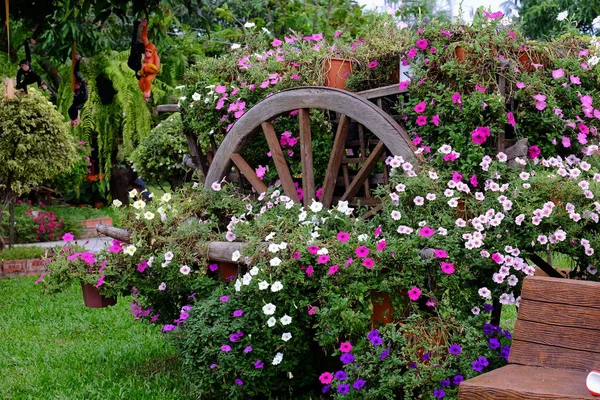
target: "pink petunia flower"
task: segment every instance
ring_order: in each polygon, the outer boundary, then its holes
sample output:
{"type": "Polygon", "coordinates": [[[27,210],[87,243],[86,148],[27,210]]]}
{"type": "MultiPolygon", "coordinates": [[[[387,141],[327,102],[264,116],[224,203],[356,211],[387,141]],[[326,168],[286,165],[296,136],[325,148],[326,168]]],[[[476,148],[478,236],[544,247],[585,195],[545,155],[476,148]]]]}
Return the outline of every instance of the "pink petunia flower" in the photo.
{"type": "Polygon", "coordinates": [[[579,77],[572,75],[571,74],[570,79],[571,83],[577,85],[581,85],[581,81],[579,77]]]}
{"type": "Polygon", "coordinates": [[[512,112],[508,112],[507,115],[508,124],[514,127],[516,124],[516,120],[515,122],[514,116],[512,112]]]}
{"type": "Polygon", "coordinates": [[[348,233],[342,231],[338,233],[337,238],[340,242],[346,242],[348,241],[350,236],[349,235],[348,233]]]}
{"type": "Polygon", "coordinates": [[[442,262],[441,264],[441,268],[443,272],[449,275],[454,273],[455,272],[454,265],[451,263],[442,262]]]}
{"type": "Polygon", "coordinates": [[[423,226],[419,231],[419,235],[422,237],[430,237],[434,235],[435,231],[431,228],[428,226],[423,226]]]}
{"type": "Polygon", "coordinates": [[[312,265],[309,265],[306,269],[306,271],[305,271],[308,276],[312,276],[312,275],[314,271],[314,269],[312,265]]]}
{"type": "Polygon", "coordinates": [[[423,101],[419,103],[414,107],[414,111],[417,113],[422,113],[425,111],[426,107],[426,102],[423,101]]]}
{"type": "Polygon", "coordinates": [[[378,62],[376,61],[372,61],[368,64],[368,68],[370,69],[374,68],[378,66],[378,62]]]}
{"type": "Polygon", "coordinates": [[[368,256],[369,252],[369,249],[365,246],[363,245],[356,248],[355,251],[356,256],[360,258],[364,258],[368,256]]]}
{"type": "Polygon", "coordinates": [[[312,245],[310,246],[308,246],[307,249],[311,255],[316,255],[320,248],[318,246],[312,245]]]}
{"type": "Polygon", "coordinates": [[[326,254],[321,254],[323,255],[319,255],[318,259],[317,257],[317,262],[320,264],[325,264],[330,260],[330,256],[326,254]]]}
{"type": "Polygon", "coordinates": [[[435,250],[434,251],[434,256],[441,259],[449,257],[448,256],[448,254],[446,250],[441,249],[437,249],[435,250]]]}
{"type": "Polygon", "coordinates": [[[271,42],[271,44],[272,46],[277,47],[281,46],[283,43],[282,41],[276,38],[271,42]]]}
{"type": "Polygon", "coordinates": [[[331,275],[335,274],[338,270],[339,269],[338,265],[334,265],[330,267],[328,271],[328,274],[331,275]]]}
{"type": "Polygon", "coordinates": [[[541,152],[538,146],[536,145],[532,146],[531,145],[528,149],[528,156],[530,159],[534,159],[538,157],[541,153],[541,152]]]}
{"type": "Polygon", "coordinates": [[[349,353],[353,348],[352,344],[349,342],[342,342],[340,345],[340,352],[345,353],[349,353]]]}
{"type": "Polygon", "coordinates": [[[452,95],[452,101],[455,105],[456,104],[462,105],[461,96],[461,94],[457,92],[452,95]]]}
{"type": "Polygon", "coordinates": [[[407,292],[410,300],[414,301],[418,300],[421,294],[421,290],[416,286],[415,286],[407,292]]]}
{"type": "Polygon", "coordinates": [[[400,90],[404,90],[404,89],[408,88],[410,81],[403,81],[399,83],[399,88],[400,90]]]}
{"type": "Polygon", "coordinates": [[[554,70],[552,72],[552,76],[554,79],[558,79],[564,77],[565,75],[563,70],[559,68],[560,69],[554,70]]]}
{"type": "Polygon", "coordinates": [[[439,119],[439,114],[437,114],[433,116],[431,120],[432,122],[435,126],[439,126],[440,118],[439,119]]]}
{"type": "Polygon", "coordinates": [[[416,120],[416,124],[419,126],[423,126],[427,124],[427,117],[422,115],[419,115],[416,120]]]}
{"type": "Polygon", "coordinates": [[[386,248],[387,244],[385,239],[381,239],[377,244],[377,245],[376,249],[379,251],[383,251],[386,248]]]}
{"type": "Polygon", "coordinates": [[[70,233],[65,233],[62,237],[61,239],[64,241],[69,242],[74,240],[74,235],[70,233]]]}
{"type": "Polygon", "coordinates": [[[322,384],[327,384],[331,383],[333,379],[333,375],[327,371],[319,376],[319,379],[322,384]]]}
{"type": "Polygon", "coordinates": [[[416,42],[417,47],[422,50],[425,50],[428,46],[428,41],[425,39],[418,39],[416,42]]]}
{"type": "Polygon", "coordinates": [[[470,182],[472,186],[477,187],[478,185],[477,175],[475,174],[473,174],[470,179],[469,182],[470,182]]]}

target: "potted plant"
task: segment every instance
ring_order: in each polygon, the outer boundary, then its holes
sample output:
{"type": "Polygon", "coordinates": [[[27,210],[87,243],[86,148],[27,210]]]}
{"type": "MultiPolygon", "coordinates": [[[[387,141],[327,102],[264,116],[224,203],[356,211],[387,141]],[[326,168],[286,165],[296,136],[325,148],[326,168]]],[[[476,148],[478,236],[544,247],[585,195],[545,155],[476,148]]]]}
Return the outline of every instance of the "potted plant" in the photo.
{"type": "Polygon", "coordinates": [[[42,280],[44,289],[48,294],[69,288],[74,281],[79,281],[81,286],[85,305],[91,308],[103,308],[116,304],[116,296],[119,290],[114,279],[118,273],[114,266],[109,267],[105,261],[105,256],[102,252],[97,254],[89,252],[83,247],[72,242],[72,237],[67,236],[67,244],[62,247],[57,247],[52,250],[47,268],[47,273],[42,280]]]}

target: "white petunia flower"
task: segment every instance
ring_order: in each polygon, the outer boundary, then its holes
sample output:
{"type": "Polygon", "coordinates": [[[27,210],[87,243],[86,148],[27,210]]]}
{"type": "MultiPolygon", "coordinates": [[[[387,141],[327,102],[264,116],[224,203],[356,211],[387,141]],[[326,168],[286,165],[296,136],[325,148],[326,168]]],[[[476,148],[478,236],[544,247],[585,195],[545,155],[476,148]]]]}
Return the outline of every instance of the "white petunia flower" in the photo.
{"type": "Polygon", "coordinates": [[[237,250],[233,253],[232,254],[232,261],[234,261],[234,262],[238,260],[239,259],[241,255],[239,251],[237,250]]]}
{"type": "Polygon", "coordinates": [[[120,200],[116,199],[114,200],[113,201],[113,205],[116,207],[118,207],[122,206],[123,203],[120,200]]]}
{"type": "Polygon", "coordinates": [[[260,290],[265,290],[269,287],[269,283],[263,280],[264,281],[259,282],[259,284],[258,285],[260,290]]]}
{"type": "Polygon", "coordinates": [[[251,275],[248,273],[247,273],[242,277],[242,281],[243,285],[249,285],[251,283],[252,279],[252,275],[251,275]]]}
{"type": "Polygon", "coordinates": [[[271,286],[271,291],[273,292],[277,292],[283,289],[283,286],[281,282],[279,281],[275,281],[271,286]]]}
{"type": "Polygon", "coordinates": [[[170,201],[172,197],[170,193],[166,193],[160,198],[161,202],[168,202],[170,201]]]}
{"type": "Polygon", "coordinates": [[[279,353],[279,351],[274,358],[272,362],[272,365],[276,365],[280,364],[283,358],[283,353],[279,353]]]}
{"type": "Polygon", "coordinates": [[[135,253],[137,249],[136,248],[134,245],[130,245],[124,248],[124,253],[129,254],[127,255],[133,256],[135,253]]]}
{"type": "Polygon", "coordinates": [[[254,267],[249,271],[250,275],[255,276],[259,273],[259,268],[255,266],[256,267],[254,267]]]}
{"type": "Polygon", "coordinates": [[[133,207],[137,209],[141,209],[145,208],[146,204],[143,200],[137,200],[137,201],[133,203],[133,207]]]}
{"type": "Polygon", "coordinates": [[[281,324],[285,326],[290,324],[292,322],[292,318],[286,314],[280,319],[281,324]]]}
{"type": "Polygon", "coordinates": [[[275,234],[275,232],[271,232],[270,234],[265,237],[265,241],[269,241],[274,238],[275,234]]]}
{"type": "Polygon", "coordinates": [[[561,12],[557,15],[556,20],[561,21],[565,20],[568,16],[568,11],[566,10],[562,12],[561,12]]]}
{"type": "Polygon", "coordinates": [[[273,327],[275,326],[277,321],[275,317],[271,317],[267,322],[267,324],[269,327],[273,327]]]}
{"type": "Polygon", "coordinates": [[[313,199],[313,200],[310,206],[309,207],[311,210],[312,211],[316,213],[317,212],[321,211],[323,208],[323,204],[313,199]]]}
{"type": "Polygon", "coordinates": [[[289,332],[285,332],[287,333],[283,333],[281,339],[285,342],[289,341],[292,337],[292,334],[289,332]]]}
{"type": "Polygon", "coordinates": [[[192,96],[192,98],[194,101],[198,101],[200,100],[202,96],[199,93],[195,92],[194,93],[192,96]]]}
{"type": "Polygon", "coordinates": [[[256,26],[256,24],[252,22],[246,22],[244,25],[245,28],[252,28],[256,26]]]}
{"type": "Polygon", "coordinates": [[[129,197],[131,198],[135,198],[138,192],[136,192],[138,191],[134,189],[129,192],[129,197]]]}
{"type": "Polygon", "coordinates": [[[238,279],[237,278],[235,285],[234,285],[236,292],[242,291],[241,290],[242,282],[238,279]]]}
{"type": "Polygon", "coordinates": [[[358,241],[361,242],[365,242],[367,240],[369,236],[366,234],[362,234],[358,236],[358,241]]]}
{"type": "Polygon", "coordinates": [[[189,274],[191,270],[189,266],[185,265],[180,268],[180,272],[185,275],[187,275],[189,274]]]}
{"type": "Polygon", "coordinates": [[[155,216],[154,213],[148,211],[144,213],[144,217],[148,220],[152,220],[154,217],[155,216]]]}
{"type": "Polygon", "coordinates": [[[270,260],[270,265],[275,267],[280,265],[282,261],[281,260],[280,258],[276,257],[270,260]]]}
{"type": "Polygon", "coordinates": [[[276,310],[276,306],[271,303],[269,303],[262,307],[262,309],[264,314],[267,315],[272,315],[274,314],[276,310]]]}
{"type": "Polygon", "coordinates": [[[219,182],[213,182],[211,186],[212,189],[216,191],[220,191],[221,190],[221,186],[219,182]]]}
{"type": "Polygon", "coordinates": [[[241,45],[237,43],[233,43],[235,44],[232,44],[230,48],[232,49],[230,50],[236,50],[241,48],[241,45]]]}

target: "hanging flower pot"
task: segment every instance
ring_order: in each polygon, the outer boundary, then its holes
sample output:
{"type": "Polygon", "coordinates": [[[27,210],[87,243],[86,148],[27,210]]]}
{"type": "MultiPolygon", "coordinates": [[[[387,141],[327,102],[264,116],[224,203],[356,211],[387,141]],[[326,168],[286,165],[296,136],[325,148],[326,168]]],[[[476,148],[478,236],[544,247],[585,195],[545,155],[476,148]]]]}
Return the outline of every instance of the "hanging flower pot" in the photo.
{"type": "Polygon", "coordinates": [[[346,81],[349,75],[352,71],[352,61],[348,59],[336,58],[330,58],[325,61],[324,68],[324,73],[326,74],[325,85],[329,87],[341,89],[346,89],[346,81]]]}
{"type": "Polygon", "coordinates": [[[83,295],[84,303],[86,307],[93,308],[103,308],[115,305],[117,301],[116,297],[107,297],[99,293],[98,289],[94,285],[81,283],[83,295]]]}
{"type": "Polygon", "coordinates": [[[218,265],[218,272],[219,278],[220,278],[228,282],[234,279],[237,277],[238,269],[238,265],[236,264],[224,262],[220,262],[218,265]]]}
{"type": "Polygon", "coordinates": [[[394,309],[392,303],[392,299],[389,293],[374,291],[376,290],[371,291],[372,314],[372,318],[371,318],[373,326],[380,326],[392,322],[393,318],[394,309]]]}
{"type": "Polygon", "coordinates": [[[457,46],[455,49],[455,55],[458,60],[462,62],[463,61],[465,60],[466,56],[464,48],[460,47],[462,46],[457,46]]]}

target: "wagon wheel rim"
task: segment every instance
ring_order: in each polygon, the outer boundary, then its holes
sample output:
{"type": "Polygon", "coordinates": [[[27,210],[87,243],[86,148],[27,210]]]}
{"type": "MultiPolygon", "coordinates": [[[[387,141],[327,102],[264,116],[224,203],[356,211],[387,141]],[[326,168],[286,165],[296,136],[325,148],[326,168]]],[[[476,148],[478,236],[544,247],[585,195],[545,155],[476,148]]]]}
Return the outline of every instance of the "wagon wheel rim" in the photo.
{"type": "Polygon", "coordinates": [[[371,152],[340,199],[351,201],[368,179],[370,173],[386,151],[393,156],[398,155],[406,161],[416,164],[418,157],[415,153],[416,149],[405,131],[391,116],[369,101],[355,94],[342,90],[325,87],[302,87],[279,92],[259,102],[241,117],[232,127],[217,150],[209,169],[205,180],[207,187],[222,180],[231,170],[234,164],[258,193],[267,192],[267,187],[240,153],[248,142],[262,131],[265,137],[285,194],[295,202],[300,202],[290,171],[271,120],[281,115],[298,109],[300,149],[302,172],[303,203],[306,207],[315,197],[315,184],[310,122],[310,109],[319,109],[333,111],[341,114],[323,183],[323,192],[321,201],[325,207],[331,206],[337,177],[345,150],[345,144],[351,120],[356,122],[374,134],[380,141],[371,152]]]}

